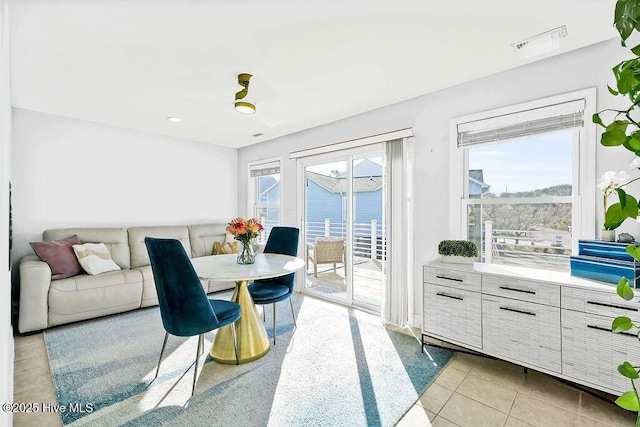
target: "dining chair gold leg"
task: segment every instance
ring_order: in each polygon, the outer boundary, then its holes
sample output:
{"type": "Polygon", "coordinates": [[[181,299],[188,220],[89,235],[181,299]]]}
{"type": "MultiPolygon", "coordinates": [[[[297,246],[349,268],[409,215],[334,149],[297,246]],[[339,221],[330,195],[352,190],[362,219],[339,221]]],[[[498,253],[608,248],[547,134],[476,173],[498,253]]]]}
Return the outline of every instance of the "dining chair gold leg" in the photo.
{"type": "Polygon", "coordinates": [[[273,303],[273,336],[274,346],[276,343],[276,303],[273,303]]]}
{"type": "Polygon", "coordinates": [[[165,335],[161,351],[160,356],[158,362],[156,373],[154,379],[158,377],[159,371],[163,353],[165,349],[168,338],[168,332],[165,332],[165,335]]]}
{"type": "Polygon", "coordinates": [[[233,343],[234,344],[234,348],[236,360],[236,365],[239,365],[239,358],[237,344],[236,325],[235,321],[231,326],[233,343]]]}
{"type": "Polygon", "coordinates": [[[196,351],[196,355],[194,367],[194,376],[191,395],[193,396],[195,392],[195,387],[197,378],[198,364],[198,360],[201,353],[200,352],[200,348],[203,344],[203,334],[200,334],[198,339],[198,343],[196,351]]]}
{"type": "Polygon", "coordinates": [[[294,323],[294,326],[297,327],[296,317],[295,314],[292,301],[292,299],[291,297],[289,298],[291,310],[292,311],[292,315],[294,323]]]}

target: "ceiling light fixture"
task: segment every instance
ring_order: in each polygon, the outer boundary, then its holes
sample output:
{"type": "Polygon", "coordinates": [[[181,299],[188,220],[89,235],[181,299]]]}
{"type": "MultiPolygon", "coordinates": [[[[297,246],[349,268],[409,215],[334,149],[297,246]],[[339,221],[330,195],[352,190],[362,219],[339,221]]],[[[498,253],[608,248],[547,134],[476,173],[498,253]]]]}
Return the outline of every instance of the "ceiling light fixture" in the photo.
{"type": "Polygon", "coordinates": [[[525,59],[537,56],[551,52],[560,48],[560,39],[567,36],[567,31],[566,26],[563,26],[553,29],[529,38],[512,44],[514,50],[520,59],[525,59]]]}
{"type": "Polygon", "coordinates": [[[167,116],[167,120],[174,123],[178,123],[182,121],[181,119],[177,117],[173,117],[169,116],[168,118],[167,116]]]}
{"type": "Polygon", "coordinates": [[[247,73],[243,73],[238,76],[238,83],[244,88],[235,94],[235,102],[234,106],[235,110],[241,113],[246,114],[251,114],[255,113],[256,109],[255,105],[251,103],[244,101],[239,101],[246,97],[248,93],[249,81],[252,75],[247,73]]]}

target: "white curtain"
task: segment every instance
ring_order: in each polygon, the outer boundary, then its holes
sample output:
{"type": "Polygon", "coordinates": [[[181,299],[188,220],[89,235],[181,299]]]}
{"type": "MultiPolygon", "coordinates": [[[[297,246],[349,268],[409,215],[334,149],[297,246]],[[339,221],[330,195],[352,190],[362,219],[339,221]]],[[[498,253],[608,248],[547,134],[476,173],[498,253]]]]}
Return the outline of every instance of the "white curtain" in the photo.
{"type": "Polygon", "coordinates": [[[412,215],[413,210],[412,189],[412,138],[404,138],[385,142],[386,190],[385,205],[385,222],[388,226],[387,231],[386,260],[386,282],[384,287],[382,309],[382,320],[402,326],[407,325],[408,315],[408,303],[413,292],[413,244],[412,215]]]}

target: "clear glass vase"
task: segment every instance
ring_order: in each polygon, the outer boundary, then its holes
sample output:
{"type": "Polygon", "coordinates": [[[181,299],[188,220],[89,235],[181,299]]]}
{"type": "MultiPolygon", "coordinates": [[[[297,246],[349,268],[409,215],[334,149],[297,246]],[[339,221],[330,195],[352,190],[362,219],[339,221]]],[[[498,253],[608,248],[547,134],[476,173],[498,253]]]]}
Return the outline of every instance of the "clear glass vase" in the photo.
{"type": "Polygon", "coordinates": [[[241,242],[238,253],[237,262],[239,264],[251,264],[255,263],[255,252],[253,246],[250,242],[241,242]]]}

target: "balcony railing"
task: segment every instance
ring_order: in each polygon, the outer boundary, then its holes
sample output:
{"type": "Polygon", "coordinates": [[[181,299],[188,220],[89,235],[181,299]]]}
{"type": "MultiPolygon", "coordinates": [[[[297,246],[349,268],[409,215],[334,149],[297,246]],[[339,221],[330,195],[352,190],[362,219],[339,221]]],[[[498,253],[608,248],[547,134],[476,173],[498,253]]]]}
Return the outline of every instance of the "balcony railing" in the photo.
{"type": "Polygon", "coordinates": [[[491,221],[486,221],[484,225],[483,240],[480,244],[482,260],[486,263],[499,263],[537,267],[546,267],[559,270],[568,270],[571,253],[572,239],[570,231],[550,230],[516,230],[494,229],[491,221]]]}
{"type": "MultiPolygon", "coordinates": [[[[386,259],[386,243],[384,225],[378,224],[377,220],[372,220],[367,223],[353,223],[353,256],[382,260],[386,259]]],[[[306,243],[313,243],[317,237],[338,237],[344,239],[346,243],[347,225],[345,222],[331,222],[328,218],[321,222],[306,222],[306,243]]]]}

